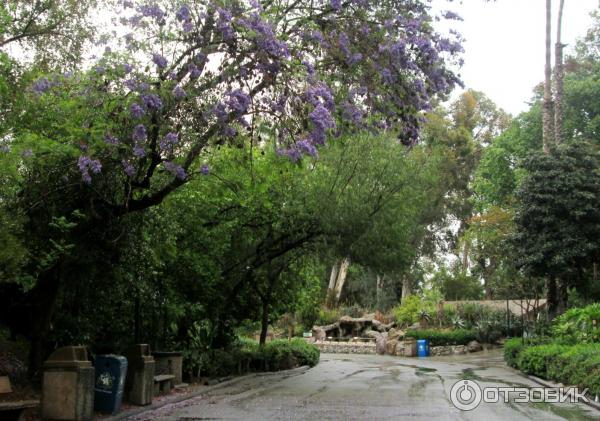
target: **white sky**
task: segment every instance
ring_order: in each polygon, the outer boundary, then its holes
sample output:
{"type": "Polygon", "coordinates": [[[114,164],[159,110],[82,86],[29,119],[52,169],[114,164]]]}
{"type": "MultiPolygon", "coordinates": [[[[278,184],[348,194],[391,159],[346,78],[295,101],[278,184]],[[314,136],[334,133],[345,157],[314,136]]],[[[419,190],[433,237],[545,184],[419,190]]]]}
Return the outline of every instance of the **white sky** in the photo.
{"type": "MultiPolygon", "coordinates": [[[[458,30],[465,38],[465,64],[461,71],[462,78],[467,88],[471,88],[483,92],[501,107],[515,115],[528,108],[527,102],[531,98],[533,88],[543,80],[545,57],[545,0],[498,0],[494,3],[483,0],[465,0],[461,1],[433,0],[434,9],[449,10],[455,11],[464,18],[464,22],[454,22],[452,26],[458,30]]],[[[563,43],[574,46],[576,39],[583,37],[592,24],[590,13],[600,7],[600,0],[566,0],[563,18],[563,43]]],[[[553,47],[556,33],[556,19],[559,0],[553,0],[553,47]]]]}

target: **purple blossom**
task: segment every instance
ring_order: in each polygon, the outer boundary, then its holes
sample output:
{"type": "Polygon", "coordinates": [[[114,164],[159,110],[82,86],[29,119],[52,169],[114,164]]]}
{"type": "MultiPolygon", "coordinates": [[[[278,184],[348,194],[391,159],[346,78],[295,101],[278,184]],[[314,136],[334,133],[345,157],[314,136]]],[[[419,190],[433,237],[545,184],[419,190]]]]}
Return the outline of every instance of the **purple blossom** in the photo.
{"type": "Polygon", "coordinates": [[[340,11],[342,7],[342,3],[341,0],[330,0],[330,6],[336,11],[340,11]]]}
{"type": "Polygon", "coordinates": [[[123,67],[125,74],[128,74],[132,72],[134,67],[127,63],[125,63],[124,62],[123,67]]]}
{"type": "Polygon", "coordinates": [[[442,13],[442,17],[446,19],[451,20],[463,21],[463,19],[461,16],[454,12],[447,10],[449,11],[445,11],[442,13]]]}
{"type": "Polygon", "coordinates": [[[185,170],[179,165],[176,164],[170,161],[165,161],[164,164],[165,169],[175,176],[179,179],[181,180],[185,180],[186,176],[185,170]]]}
{"type": "Polygon", "coordinates": [[[144,157],[146,154],[144,147],[142,145],[136,144],[133,148],[133,155],[140,158],[144,157]]]}
{"type": "Polygon", "coordinates": [[[312,142],[308,139],[302,139],[296,143],[297,148],[303,153],[312,156],[317,156],[318,152],[316,148],[312,142]]]}
{"type": "Polygon", "coordinates": [[[222,121],[226,119],[228,115],[225,104],[224,104],[220,102],[215,105],[212,110],[212,114],[216,116],[216,118],[220,121],[222,121]]]}
{"type": "Polygon", "coordinates": [[[313,123],[317,126],[324,129],[335,128],[335,123],[332,118],[331,114],[322,104],[318,104],[315,108],[310,114],[310,118],[313,123]]]}
{"type": "Polygon", "coordinates": [[[146,140],[147,138],[147,132],[145,126],[142,124],[138,124],[134,129],[132,136],[132,139],[136,142],[141,142],[146,140]]]}
{"type": "Polygon", "coordinates": [[[131,114],[133,118],[139,119],[141,118],[145,115],[145,111],[143,107],[136,103],[133,103],[130,108],[130,114],[131,114]]]}
{"type": "Polygon", "coordinates": [[[145,95],[141,95],[141,98],[144,103],[145,106],[150,109],[158,109],[162,108],[162,102],[159,96],[155,94],[143,94],[145,95]]]}
{"type": "Polygon", "coordinates": [[[225,9],[219,8],[218,13],[219,17],[217,27],[221,32],[224,40],[228,40],[234,37],[234,33],[233,28],[231,24],[232,16],[231,12],[225,9]]]}
{"type": "Polygon", "coordinates": [[[158,68],[163,69],[167,67],[167,61],[165,57],[157,53],[154,53],[152,59],[152,61],[156,64],[158,68]]]}
{"type": "Polygon", "coordinates": [[[394,84],[394,79],[392,74],[389,68],[383,68],[381,71],[381,76],[384,83],[390,85],[394,84]]]}
{"type": "Polygon", "coordinates": [[[350,122],[354,124],[358,124],[362,121],[363,115],[362,111],[355,105],[349,102],[345,102],[341,104],[342,112],[342,118],[345,120],[350,122]]]}
{"type": "Polygon", "coordinates": [[[259,11],[263,11],[263,8],[259,0],[250,0],[250,4],[252,8],[258,9],[259,11]]]}
{"type": "Polygon", "coordinates": [[[210,173],[210,169],[208,165],[207,164],[203,164],[200,168],[200,173],[205,176],[208,176],[210,173]]]}
{"type": "Polygon", "coordinates": [[[29,149],[25,149],[21,154],[22,157],[25,158],[29,158],[33,156],[33,152],[32,149],[28,148],[29,149]]]}
{"type": "Polygon", "coordinates": [[[222,135],[225,137],[235,137],[237,134],[237,130],[233,127],[228,125],[224,127],[222,131],[222,135]]]}
{"type": "Polygon", "coordinates": [[[183,88],[181,86],[177,85],[173,90],[173,94],[176,98],[180,99],[186,97],[187,95],[187,94],[183,88]]]}
{"type": "Polygon", "coordinates": [[[176,13],[176,19],[180,21],[189,21],[191,18],[190,9],[188,5],[187,4],[183,4],[178,10],[176,13]]]}
{"type": "Polygon", "coordinates": [[[226,103],[232,111],[234,111],[239,114],[245,113],[249,107],[251,102],[251,99],[248,94],[239,89],[230,92],[226,94],[228,97],[226,103]]]}
{"type": "Polygon", "coordinates": [[[183,24],[183,31],[186,33],[188,33],[192,31],[194,27],[194,25],[192,21],[190,20],[185,20],[183,24]]]}
{"type": "Polygon", "coordinates": [[[55,86],[55,83],[51,81],[46,77],[45,77],[38,79],[34,82],[32,86],[32,90],[37,94],[40,95],[44,93],[50,89],[54,86],[55,86]]]}
{"type": "Polygon", "coordinates": [[[112,135],[113,134],[106,133],[103,138],[104,140],[107,144],[115,146],[119,144],[119,142],[118,138],[112,135]]]}
{"type": "Polygon", "coordinates": [[[98,65],[99,66],[95,66],[94,70],[97,74],[101,75],[105,73],[106,72],[106,68],[104,66],[98,65]]]}
{"type": "Polygon", "coordinates": [[[170,132],[166,134],[164,138],[159,141],[159,147],[161,151],[172,151],[173,147],[176,146],[179,141],[178,134],[173,132],[170,132]]]}
{"type": "Polygon", "coordinates": [[[327,85],[323,83],[318,83],[318,84],[311,86],[307,89],[306,95],[308,102],[315,106],[323,103],[328,110],[333,111],[335,107],[335,104],[332,93],[327,85]]]}
{"type": "Polygon", "coordinates": [[[284,57],[289,57],[289,50],[286,43],[277,39],[272,26],[267,22],[257,13],[253,13],[249,19],[240,19],[239,23],[255,33],[255,38],[258,48],[275,57],[281,58],[284,57]]]}
{"type": "Polygon", "coordinates": [[[188,66],[188,70],[191,79],[196,79],[200,76],[202,72],[195,63],[190,63],[188,66]]]}
{"type": "Polygon", "coordinates": [[[79,157],[78,162],[78,167],[82,177],[83,181],[87,184],[91,184],[92,178],[91,180],[90,170],[94,174],[100,174],[102,166],[99,160],[93,160],[89,157],[84,155],[79,157]]]}
{"type": "Polygon", "coordinates": [[[6,144],[4,144],[0,146],[0,152],[5,153],[9,153],[11,148],[10,149],[10,145],[6,144]]]}
{"type": "Polygon", "coordinates": [[[135,176],[136,171],[134,167],[130,162],[126,160],[122,160],[121,163],[125,172],[127,176],[131,177],[135,176]]]}
{"type": "Polygon", "coordinates": [[[313,76],[315,72],[315,68],[314,68],[313,64],[306,60],[303,60],[302,63],[306,68],[307,72],[309,76],[313,76]]]}
{"type": "Polygon", "coordinates": [[[143,5],[138,8],[139,12],[145,17],[151,17],[155,19],[157,21],[162,21],[165,15],[164,11],[156,4],[149,4],[147,5],[143,5]]]}

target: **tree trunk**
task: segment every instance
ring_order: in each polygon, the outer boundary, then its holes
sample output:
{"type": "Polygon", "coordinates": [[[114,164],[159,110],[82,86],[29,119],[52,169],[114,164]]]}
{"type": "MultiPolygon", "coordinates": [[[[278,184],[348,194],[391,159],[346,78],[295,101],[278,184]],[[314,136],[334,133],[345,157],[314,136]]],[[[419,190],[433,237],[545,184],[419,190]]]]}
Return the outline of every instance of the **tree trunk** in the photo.
{"type": "Polygon", "coordinates": [[[327,291],[326,302],[326,307],[331,309],[335,305],[334,294],[335,287],[338,275],[339,269],[339,261],[336,260],[332,266],[329,283],[327,291]]]}
{"type": "Polygon", "coordinates": [[[266,340],[268,331],[269,319],[269,303],[266,297],[262,299],[262,311],[261,330],[259,344],[262,348],[266,344],[266,340]]]}
{"type": "Polygon", "coordinates": [[[383,285],[383,276],[377,275],[376,278],[376,310],[380,310],[380,301],[381,293],[383,285]]]}
{"type": "Polygon", "coordinates": [[[543,110],[543,150],[545,154],[549,154],[553,136],[553,119],[552,115],[553,111],[551,84],[552,69],[551,62],[551,40],[552,0],[546,0],[546,46],[545,51],[546,55],[545,64],[545,78],[544,87],[543,110]]]}
{"type": "Polygon", "coordinates": [[[555,278],[548,278],[546,281],[547,307],[549,319],[553,319],[556,317],[558,308],[558,295],[557,282],[555,278]]]}
{"type": "Polygon", "coordinates": [[[60,271],[58,263],[54,268],[43,274],[39,279],[36,285],[30,292],[31,300],[33,307],[32,335],[31,346],[29,357],[29,377],[36,378],[41,375],[41,371],[47,352],[46,346],[48,336],[60,286],[60,271]]]}
{"type": "Polygon", "coordinates": [[[341,297],[341,294],[347,277],[347,273],[350,263],[350,258],[344,258],[341,263],[335,286],[335,304],[337,305],[341,297]]]}
{"type": "Polygon", "coordinates": [[[402,285],[402,291],[401,302],[403,302],[405,298],[409,297],[408,296],[412,295],[412,287],[410,278],[406,275],[403,276],[402,285]]]}
{"type": "Polygon", "coordinates": [[[563,81],[564,77],[563,58],[563,49],[564,47],[561,40],[563,11],[564,9],[564,0],[560,0],[557,28],[557,37],[555,47],[555,91],[554,114],[554,124],[555,140],[556,144],[560,144],[563,140],[564,128],[563,93],[563,81]]]}

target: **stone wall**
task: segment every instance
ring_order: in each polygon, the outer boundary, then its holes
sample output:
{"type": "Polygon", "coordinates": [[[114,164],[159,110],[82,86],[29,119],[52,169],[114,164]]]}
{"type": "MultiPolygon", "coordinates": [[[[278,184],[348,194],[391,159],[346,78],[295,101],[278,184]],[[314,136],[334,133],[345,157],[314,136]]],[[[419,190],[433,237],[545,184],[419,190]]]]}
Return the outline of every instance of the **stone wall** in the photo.
{"type": "Polygon", "coordinates": [[[459,345],[453,346],[442,346],[430,347],[430,356],[437,356],[458,355],[467,354],[468,352],[467,346],[463,345],[459,345]]]}
{"type": "Polygon", "coordinates": [[[373,342],[348,342],[326,341],[317,341],[313,343],[319,348],[320,352],[325,353],[348,354],[376,354],[376,344],[373,342]]]}

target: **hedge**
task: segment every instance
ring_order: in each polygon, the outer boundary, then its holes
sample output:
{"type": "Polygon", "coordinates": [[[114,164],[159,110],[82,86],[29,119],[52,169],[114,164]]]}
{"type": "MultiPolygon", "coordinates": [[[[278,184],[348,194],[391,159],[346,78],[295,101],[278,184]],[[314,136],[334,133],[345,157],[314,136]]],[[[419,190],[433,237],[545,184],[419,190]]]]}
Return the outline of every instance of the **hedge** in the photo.
{"type": "Polygon", "coordinates": [[[520,338],[506,341],[504,352],[505,358],[508,364],[528,374],[569,385],[576,386],[582,389],[589,388],[591,395],[600,395],[600,343],[590,344],[567,345],[559,343],[552,343],[540,345],[523,344],[520,338]]]}
{"type": "Polygon", "coordinates": [[[248,339],[242,339],[235,345],[227,349],[211,351],[205,372],[208,376],[213,377],[261,371],[276,371],[289,369],[304,365],[313,366],[319,362],[320,352],[317,347],[300,338],[295,338],[289,341],[286,339],[270,341],[261,349],[257,341],[248,339]]]}
{"type": "Polygon", "coordinates": [[[431,346],[463,345],[465,345],[472,341],[476,340],[477,336],[476,330],[457,329],[446,331],[426,329],[428,330],[410,330],[406,332],[405,337],[411,337],[417,339],[422,339],[429,340],[431,346]]]}

